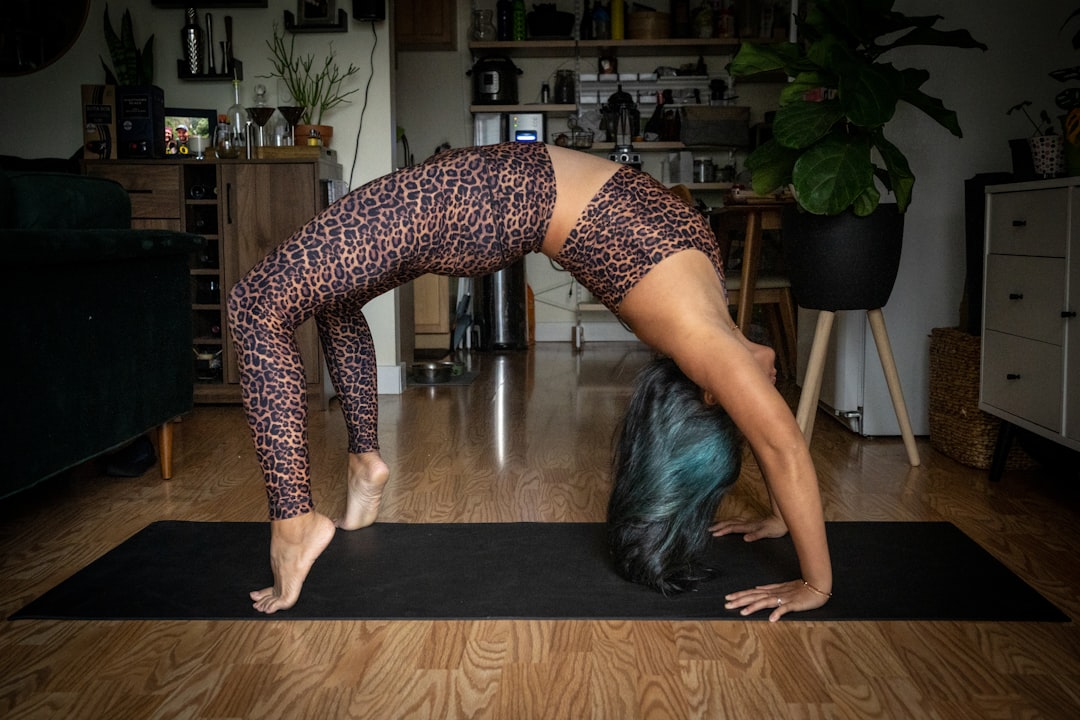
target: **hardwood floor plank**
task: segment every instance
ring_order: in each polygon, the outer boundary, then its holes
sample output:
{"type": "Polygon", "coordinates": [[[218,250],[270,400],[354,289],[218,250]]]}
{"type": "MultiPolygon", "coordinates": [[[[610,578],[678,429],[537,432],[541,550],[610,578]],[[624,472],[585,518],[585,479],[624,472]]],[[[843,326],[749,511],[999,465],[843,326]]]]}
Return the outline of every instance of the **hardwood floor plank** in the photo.
{"type": "MultiPolygon", "coordinates": [[[[910,468],[900,440],[860,438],[821,416],[812,448],[828,520],[946,520],[952,522],[1075,619],[1070,623],[783,622],[463,621],[78,622],[0,621],[0,716],[7,718],[215,718],[318,717],[348,718],[710,718],[1008,718],[1073,719],[1080,714],[1080,561],[1075,549],[1080,517],[1080,483],[1036,468],[1008,470],[999,483],[938,453],[921,437],[922,467],[910,468]]],[[[380,396],[380,437],[392,474],[379,519],[388,522],[600,522],[606,513],[610,447],[636,371],[651,355],[638,344],[594,343],[575,354],[568,344],[543,344],[526,353],[474,356],[480,376],[468,387],[410,387],[402,396],[380,396]]],[[[138,479],[104,478],[91,463],[0,503],[0,610],[5,617],[156,519],[265,522],[266,498],[241,409],[229,406],[200,406],[176,427],[173,480],[163,483],[156,467],[138,479]]],[[[319,508],[334,516],[344,508],[346,436],[337,403],[309,415],[314,492],[319,508]]],[[[759,468],[747,449],[740,480],[720,505],[724,516],[761,513],[769,506],[759,468]]],[[[785,398],[794,407],[799,389],[781,385],[785,398]]]]}

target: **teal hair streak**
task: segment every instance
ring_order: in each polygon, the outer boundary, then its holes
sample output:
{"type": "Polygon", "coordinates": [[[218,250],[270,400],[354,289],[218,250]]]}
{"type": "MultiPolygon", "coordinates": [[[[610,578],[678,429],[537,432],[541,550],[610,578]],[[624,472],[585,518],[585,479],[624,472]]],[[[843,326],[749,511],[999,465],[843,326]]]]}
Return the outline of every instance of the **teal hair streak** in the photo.
{"type": "Polygon", "coordinates": [[[741,462],[741,438],[729,416],[720,406],[704,404],[701,390],[681,372],[672,360],[664,358],[652,362],[640,372],[616,445],[613,463],[614,484],[608,511],[609,538],[616,569],[624,578],[650,586],[666,594],[687,591],[698,581],[711,576],[712,571],[701,566],[700,559],[709,538],[707,530],[724,492],[737,479],[741,462]]]}

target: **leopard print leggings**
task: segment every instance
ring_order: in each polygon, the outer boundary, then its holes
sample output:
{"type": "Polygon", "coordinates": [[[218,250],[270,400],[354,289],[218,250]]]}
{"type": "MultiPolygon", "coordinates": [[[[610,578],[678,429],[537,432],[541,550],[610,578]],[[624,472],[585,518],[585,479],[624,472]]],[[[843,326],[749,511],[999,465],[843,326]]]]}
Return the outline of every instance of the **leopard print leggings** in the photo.
{"type": "MultiPolygon", "coordinates": [[[[305,373],[293,332],[306,319],[315,318],[329,373],[343,408],[351,454],[378,450],[376,360],[371,334],[361,309],[368,301],[425,273],[465,277],[490,274],[541,248],[555,202],[555,176],[545,146],[537,143],[512,143],[443,152],[421,165],[405,169],[366,184],[323,212],[257,264],[228,294],[229,325],[239,358],[243,403],[266,485],[270,519],[281,520],[311,512],[305,373]]],[[[646,175],[622,167],[591,202],[556,259],[616,313],[626,292],[656,263],[675,252],[691,248],[706,251],[721,272],[713,236],[703,218],[646,175]]]]}

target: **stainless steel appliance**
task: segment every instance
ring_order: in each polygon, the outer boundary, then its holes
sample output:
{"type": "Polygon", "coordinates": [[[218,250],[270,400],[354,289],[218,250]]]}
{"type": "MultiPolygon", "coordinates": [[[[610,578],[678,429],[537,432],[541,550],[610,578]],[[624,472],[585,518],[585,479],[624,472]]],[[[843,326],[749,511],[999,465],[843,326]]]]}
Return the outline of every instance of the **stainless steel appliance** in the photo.
{"type": "Polygon", "coordinates": [[[473,104],[516,104],[518,100],[517,76],[523,72],[507,57],[498,56],[478,59],[467,74],[471,75],[473,83],[473,104]]]}
{"type": "Polygon", "coordinates": [[[509,139],[518,142],[544,142],[545,117],[543,113],[513,113],[508,116],[509,139]]]}
{"type": "Polygon", "coordinates": [[[479,146],[501,143],[507,141],[507,116],[502,113],[474,113],[474,145],[479,146]]]}

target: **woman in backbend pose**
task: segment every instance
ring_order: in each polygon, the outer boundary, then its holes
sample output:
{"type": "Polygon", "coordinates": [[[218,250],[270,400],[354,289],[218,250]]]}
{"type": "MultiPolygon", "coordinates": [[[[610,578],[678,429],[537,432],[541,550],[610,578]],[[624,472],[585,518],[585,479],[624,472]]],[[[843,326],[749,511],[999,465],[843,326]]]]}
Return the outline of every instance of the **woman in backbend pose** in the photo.
{"type": "Polygon", "coordinates": [[[371,299],[425,273],[471,276],[493,273],[532,252],[541,252],[561,265],[631,327],[638,338],[672,360],[700,391],[702,402],[720,405],[750,444],[764,472],[775,511],[760,521],[718,523],[713,533],[743,532],[748,540],[790,532],[800,560],[802,579],[732,593],[727,606],[749,613],[772,607],[771,618],[823,605],[832,588],[832,573],[816,476],[806,444],[785,401],[774,388],[773,351],[748,341],[731,321],[716,241],[705,219],[646,174],[582,152],[532,143],[510,143],[446,151],[423,163],[374,180],[334,204],[271,253],[231,290],[228,301],[230,327],[239,355],[243,401],[266,484],[271,523],[271,563],[275,585],[251,593],[255,608],[268,614],[294,605],[310,568],[338,528],[353,530],[374,523],[389,470],[378,453],[376,359],[369,330],[361,309],[371,299]],[[293,330],[314,316],[331,378],[341,402],[349,438],[348,492],[345,513],[336,523],[314,509],[310,495],[305,380],[293,330]]]}

